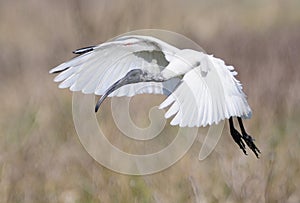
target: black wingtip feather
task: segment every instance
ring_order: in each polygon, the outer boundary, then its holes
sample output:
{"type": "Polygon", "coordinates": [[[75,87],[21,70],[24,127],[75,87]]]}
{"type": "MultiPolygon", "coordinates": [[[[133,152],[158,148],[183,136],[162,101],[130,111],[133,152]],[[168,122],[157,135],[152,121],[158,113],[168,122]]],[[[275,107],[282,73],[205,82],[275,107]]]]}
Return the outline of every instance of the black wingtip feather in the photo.
{"type": "Polygon", "coordinates": [[[65,69],[52,72],[50,73],[53,74],[54,74],[62,72],[70,68],[71,67],[69,67],[65,68],[65,69]]]}
{"type": "Polygon", "coordinates": [[[78,54],[83,54],[88,52],[93,51],[96,46],[87,46],[89,47],[84,47],[76,50],[71,53],[78,54]]]}

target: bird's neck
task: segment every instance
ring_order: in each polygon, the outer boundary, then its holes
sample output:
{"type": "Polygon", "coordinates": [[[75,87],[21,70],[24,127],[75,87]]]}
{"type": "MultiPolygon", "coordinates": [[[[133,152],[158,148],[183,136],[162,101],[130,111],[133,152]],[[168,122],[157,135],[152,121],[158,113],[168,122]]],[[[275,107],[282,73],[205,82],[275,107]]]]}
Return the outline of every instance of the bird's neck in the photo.
{"type": "Polygon", "coordinates": [[[147,71],[146,71],[140,76],[141,82],[162,82],[166,80],[166,78],[165,78],[160,74],[162,73],[151,73],[147,71]]]}

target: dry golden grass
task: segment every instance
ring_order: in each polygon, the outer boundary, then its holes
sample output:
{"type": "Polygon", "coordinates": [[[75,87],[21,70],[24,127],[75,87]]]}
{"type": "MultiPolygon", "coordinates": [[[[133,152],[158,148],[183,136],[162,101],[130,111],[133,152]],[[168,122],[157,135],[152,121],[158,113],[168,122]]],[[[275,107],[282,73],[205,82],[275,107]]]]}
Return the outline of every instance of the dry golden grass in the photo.
{"type": "MultiPolygon", "coordinates": [[[[29,0],[25,2],[2,0],[0,4],[0,113],[0,202],[200,202],[300,202],[300,160],[299,156],[300,142],[299,128],[300,118],[300,94],[298,89],[300,85],[300,34],[300,4],[298,0],[290,1],[270,0],[262,1],[186,1],[115,1],[94,0],[84,1],[45,1],[29,0]],[[72,119],[72,94],[67,90],[59,90],[53,82],[53,76],[48,74],[49,69],[72,57],[71,51],[80,47],[99,43],[124,32],[145,28],[166,29],[183,34],[200,44],[208,53],[212,53],[236,67],[253,111],[253,118],[245,123],[249,132],[256,138],[256,142],[262,152],[261,159],[256,159],[254,155],[244,156],[225,129],[216,149],[206,160],[200,162],[196,159],[207,129],[200,129],[199,139],[182,160],[163,172],[147,176],[129,176],[117,174],[106,169],[93,160],[84,149],[77,138],[72,119]]],[[[103,111],[109,120],[109,101],[105,102],[103,111]]],[[[107,121],[107,129],[111,128],[112,123],[107,121]]],[[[112,135],[118,132],[111,130],[112,135]]]]}

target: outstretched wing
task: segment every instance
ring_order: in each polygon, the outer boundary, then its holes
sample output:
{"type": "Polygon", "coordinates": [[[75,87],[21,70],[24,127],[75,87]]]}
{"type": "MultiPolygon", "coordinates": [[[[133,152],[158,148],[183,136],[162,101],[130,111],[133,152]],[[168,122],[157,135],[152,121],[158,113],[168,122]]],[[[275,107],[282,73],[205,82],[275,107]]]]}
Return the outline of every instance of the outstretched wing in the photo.
{"type": "MultiPolygon", "coordinates": [[[[77,57],[56,67],[49,71],[51,73],[59,73],[54,80],[56,82],[60,82],[59,88],[70,88],[71,91],[81,91],[88,94],[95,93],[93,94],[101,95],[114,83],[126,75],[130,70],[137,69],[149,69],[152,71],[161,71],[169,62],[178,49],[160,40],[153,37],[132,35],[118,38],[112,42],[108,42],[95,46],[83,48],[76,51],[73,53],[82,54],[77,57]]],[[[178,82],[178,80],[172,80],[164,83],[144,83],[130,84],[120,88],[111,94],[110,96],[132,96],[136,94],[147,93],[166,94],[164,88],[170,86],[174,87],[178,82]]]]}
{"type": "Polygon", "coordinates": [[[220,122],[219,121],[232,116],[240,116],[246,118],[251,117],[251,110],[247,102],[245,93],[243,93],[241,83],[233,77],[237,74],[232,66],[226,66],[222,60],[209,55],[203,54],[200,66],[192,69],[184,75],[182,82],[178,87],[160,106],[161,109],[171,105],[165,115],[166,119],[174,115],[176,116],[171,120],[171,125],[178,125],[181,127],[189,126],[190,127],[197,126],[197,127],[209,125],[220,122]]]}

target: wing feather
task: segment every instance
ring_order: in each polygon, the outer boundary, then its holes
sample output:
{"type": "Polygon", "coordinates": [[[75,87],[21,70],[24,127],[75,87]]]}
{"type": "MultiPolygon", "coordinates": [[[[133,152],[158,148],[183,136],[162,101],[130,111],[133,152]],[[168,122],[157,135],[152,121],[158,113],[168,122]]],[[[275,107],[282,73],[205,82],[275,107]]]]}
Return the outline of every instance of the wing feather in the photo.
{"type": "Polygon", "coordinates": [[[189,127],[195,126],[199,127],[218,123],[219,121],[232,116],[241,116],[247,118],[251,117],[251,110],[247,102],[245,94],[243,93],[241,83],[233,77],[237,74],[232,66],[226,66],[223,60],[221,60],[209,55],[205,55],[201,60],[202,67],[201,66],[192,69],[184,75],[182,82],[179,86],[160,106],[161,109],[171,105],[164,117],[168,118],[175,115],[171,122],[172,126],[179,124],[180,127],[190,126],[189,127]],[[206,74],[203,74],[203,70],[205,70],[206,74]]]}
{"type": "MultiPolygon", "coordinates": [[[[126,73],[133,69],[153,68],[157,68],[158,71],[164,68],[168,63],[168,61],[179,49],[153,37],[143,36],[137,36],[126,36],[117,38],[115,41],[104,43],[94,47],[90,51],[68,61],[56,67],[49,71],[51,73],[61,73],[53,80],[56,82],[61,82],[59,86],[61,88],[70,88],[71,91],[81,91],[84,93],[93,93],[101,96],[114,82],[125,76],[126,73]],[[157,62],[156,67],[153,66],[153,58],[157,62]]],[[[145,87],[145,84],[131,84],[125,86],[114,92],[109,96],[132,96],[141,93],[145,93],[164,94],[164,84],[157,85],[152,88],[149,86],[145,87]]],[[[171,85],[176,86],[177,82],[173,81],[171,85]]]]}

